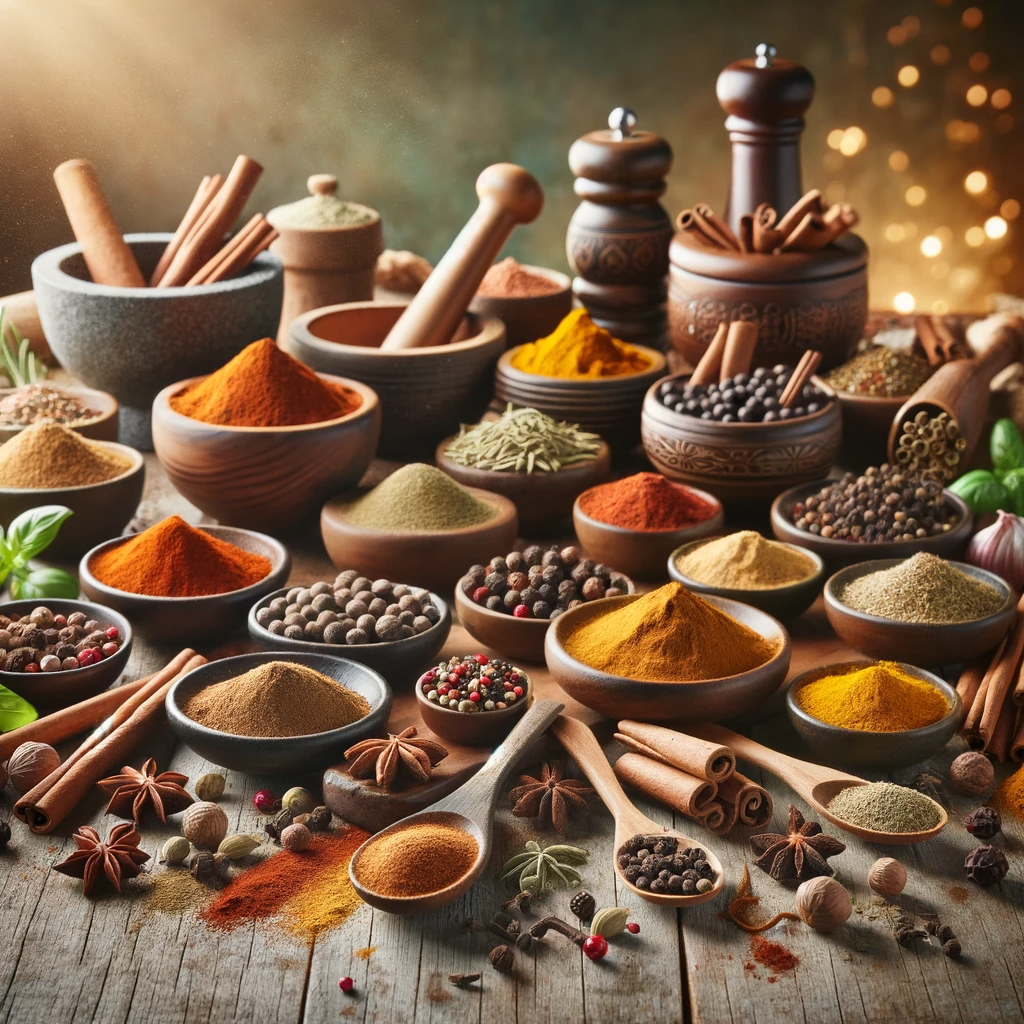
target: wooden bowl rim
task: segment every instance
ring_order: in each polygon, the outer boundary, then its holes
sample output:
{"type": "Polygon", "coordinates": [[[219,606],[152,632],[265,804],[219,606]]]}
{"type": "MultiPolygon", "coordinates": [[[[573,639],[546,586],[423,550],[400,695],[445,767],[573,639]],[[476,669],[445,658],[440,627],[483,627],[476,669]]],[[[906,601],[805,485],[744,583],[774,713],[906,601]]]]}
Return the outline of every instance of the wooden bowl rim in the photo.
{"type": "Polygon", "coordinates": [[[528,482],[537,481],[553,481],[557,479],[564,479],[566,475],[582,475],[610,459],[611,448],[603,438],[598,437],[598,450],[591,459],[568,466],[555,472],[540,471],[536,473],[530,473],[510,471],[497,471],[464,466],[447,457],[447,447],[461,435],[453,434],[440,441],[435,450],[435,463],[447,473],[449,465],[453,471],[485,475],[490,478],[528,482]]]}
{"type": "MultiPolygon", "coordinates": [[[[532,677],[524,670],[516,665],[511,666],[527,681],[522,698],[518,698],[514,704],[503,709],[480,713],[488,722],[503,721],[516,715],[521,715],[533,702],[535,698],[535,688],[532,677]]],[[[467,714],[464,712],[454,711],[431,702],[423,695],[420,679],[424,673],[420,673],[413,686],[417,702],[424,705],[439,713],[452,716],[467,714]]]]}
{"type": "MultiPolygon", "coordinates": [[[[86,427],[92,427],[109,420],[119,412],[119,402],[113,394],[99,389],[76,385],[66,385],[45,378],[37,384],[49,387],[65,395],[82,398],[106,406],[94,417],[64,425],[76,431],[86,427]]],[[[0,433],[14,433],[22,431],[35,424],[0,424],[0,433]]],[[[0,388],[0,400],[23,389],[10,386],[10,388],[0,388]]]]}
{"type": "Polygon", "coordinates": [[[659,530],[638,530],[622,527],[595,519],[581,510],[580,502],[589,492],[605,484],[597,484],[578,495],[573,504],[573,516],[574,520],[578,517],[589,529],[602,530],[625,539],[654,537],[663,539],[673,534],[687,534],[696,529],[702,528],[715,519],[722,519],[724,524],[724,508],[720,500],[708,492],[694,486],[677,481],[665,479],[674,487],[691,491],[715,507],[715,512],[705,520],[683,527],[659,530]]]}
{"type": "Polygon", "coordinates": [[[144,456],[137,450],[129,446],[116,442],[90,439],[90,443],[112,449],[131,460],[131,465],[118,476],[94,483],[48,488],[17,488],[0,486],[0,496],[18,497],[23,496],[38,495],[41,499],[49,495],[51,501],[40,500],[37,504],[60,504],[55,500],[55,496],[67,493],[78,494],[89,491],[97,491],[117,483],[122,482],[144,471],[145,465],[144,456]]]}
{"type": "Polygon", "coordinates": [[[478,290],[475,294],[472,301],[518,305],[535,304],[539,302],[550,302],[572,292],[572,281],[570,277],[561,271],[537,265],[523,263],[519,266],[532,273],[544,277],[560,285],[559,290],[539,295],[499,296],[481,294],[478,290]]]}
{"type": "Polygon", "coordinates": [[[668,364],[664,353],[645,345],[629,342],[630,346],[640,351],[651,359],[650,365],[645,369],[626,374],[606,377],[588,378],[564,378],[532,373],[518,369],[512,363],[512,357],[526,345],[518,345],[506,350],[499,358],[496,373],[504,376],[513,383],[529,384],[535,381],[542,383],[534,386],[544,389],[564,387],[571,391],[580,389],[601,390],[610,388],[617,384],[621,385],[638,384],[653,373],[661,373],[668,364]]]}

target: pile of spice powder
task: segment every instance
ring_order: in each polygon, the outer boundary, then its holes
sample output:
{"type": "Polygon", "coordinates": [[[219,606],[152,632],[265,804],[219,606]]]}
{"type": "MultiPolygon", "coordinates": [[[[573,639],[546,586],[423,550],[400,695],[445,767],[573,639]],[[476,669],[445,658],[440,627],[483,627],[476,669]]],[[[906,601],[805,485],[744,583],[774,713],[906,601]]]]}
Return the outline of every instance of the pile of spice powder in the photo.
{"type": "Polygon", "coordinates": [[[164,913],[178,916],[201,906],[211,898],[212,893],[209,887],[196,880],[185,867],[169,867],[140,876],[145,879],[144,899],[144,913],[164,913]]]}
{"type": "Polygon", "coordinates": [[[362,403],[361,397],[351,389],[321,380],[313,371],[280,349],[273,339],[266,338],[251,344],[216,372],[170,397],[169,403],[175,411],[192,419],[216,425],[243,427],[286,427],[321,422],[345,416],[359,408],[362,403]]]}
{"type": "Polygon", "coordinates": [[[677,557],[675,565],[682,574],[698,582],[725,588],[744,590],[762,590],[788,586],[805,580],[816,574],[817,566],[811,558],[788,545],[768,540],[755,531],[747,530],[704,542],[677,557]]]}
{"type": "Polygon", "coordinates": [[[89,570],[96,579],[110,587],[131,593],[169,597],[193,597],[226,593],[253,585],[266,577],[271,569],[270,560],[260,555],[249,552],[191,526],[178,516],[171,516],[143,532],[97,554],[89,562],[89,570]]]}
{"type": "Polygon", "coordinates": [[[272,208],[267,215],[268,221],[276,228],[299,229],[319,229],[357,226],[369,222],[378,216],[375,210],[362,204],[342,199],[332,194],[313,194],[297,201],[272,208]]]}
{"type": "Polygon", "coordinates": [[[99,418],[100,413],[84,404],[80,399],[45,383],[22,386],[0,399],[0,425],[9,426],[15,425],[24,426],[42,422],[48,422],[69,425],[80,425],[99,418]]]}
{"type": "Polygon", "coordinates": [[[940,823],[941,810],[934,801],[916,790],[886,782],[873,782],[860,786],[854,785],[840,791],[827,805],[829,812],[841,819],[859,827],[881,832],[905,834],[930,830],[940,823]]]}
{"type": "Polygon", "coordinates": [[[620,376],[645,371],[651,366],[650,358],[637,348],[616,339],[607,331],[593,322],[586,310],[581,308],[568,313],[551,335],[521,347],[512,357],[512,366],[527,373],[558,378],[585,379],[620,376]]]}
{"type": "Polygon", "coordinates": [[[926,360],[910,354],[895,353],[884,345],[873,345],[829,373],[825,378],[826,382],[836,390],[854,394],[886,397],[907,396],[913,394],[932,374],[933,370],[926,360]]]}
{"type": "Polygon", "coordinates": [[[1004,598],[994,587],[967,574],[936,555],[922,552],[889,569],[869,573],[848,582],[838,596],[841,602],[855,610],[879,617],[914,623],[946,624],[973,621],[995,613],[1004,603],[1004,598]]]}
{"type": "Polygon", "coordinates": [[[589,619],[565,639],[565,650],[576,660],[606,673],[632,679],[654,682],[701,681],[728,677],[760,667],[775,655],[778,646],[677,583],[670,583],[623,606],[589,619]]]}
{"type": "Polygon", "coordinates": [[[491,266],[486,273],[477,291],[478,295],[491,298],[506,298],[537,297],[553,294],[563,289],[556,280],[527,268],[510,256],[491,266]]]}
{"type": "Polygon", "coordinates": [[[421,463],[411,463],[397,470],[376,487],[349,505],[345,513],[347,520],[355,525],[381,530],[425,532],[455,530],[484,523],[496,516],[496,508],[478,498],[437,468],[421,463]]]}
{"type": "Polygon", "coordinates": [[[1024,821],[1024,767],[1020,767],[1003,781],[997,789],[993,797],[993,804],[1002,812],[1011,815],[1019,821],[1024,821]]]}
{"type": "Polygon", "coordinates": [[[783,945],[767,939],[760,935],[752,935],[750,939],[750,955],[757,963],[771,971],[778,973],[782,973],[796,969],[800,962],[800,958],[783,945]]]}
{"type": "Polygon", "coordinates": [[[72,487],[102,483],[122,475],[132,467],[132,460],[107,444],[86,439],[67,426],[51,423],[41,423],[25,428],[0,447],[0,486],[11,488],[39,489],[72,487]]]}
{"type": "Polygon", "coordinates": [[[629,477],[591,488],[579,497],[579,507],[584,514],[597,521],[622,528],[643,531],[676,530],[702,522],[716,514],[717,507],[684,486],[674,484],[659,474],[652,472],[642,472],[629,477]]]}
{"type": "Polygon", "coordinates": [[[323,674],[301,664],[273,661],[258,666],[242,674],[211,685],[195,693],[184,702],[183,711],[193,721],[220,732],[247,737],[287,737],[309,735],[328,731],[352,724],[369,714],[370,706],[364,697],[323,674]]]}

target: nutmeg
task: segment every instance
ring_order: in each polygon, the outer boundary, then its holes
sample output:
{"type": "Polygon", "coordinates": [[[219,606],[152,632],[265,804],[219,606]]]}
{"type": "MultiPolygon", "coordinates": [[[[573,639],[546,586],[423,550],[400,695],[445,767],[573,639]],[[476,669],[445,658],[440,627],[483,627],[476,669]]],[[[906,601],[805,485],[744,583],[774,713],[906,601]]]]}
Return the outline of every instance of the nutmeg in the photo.
{"type": "Polygon", "coordinates": [[[51,745],[30,741],[21,744],[11,755],[7,764],[7,771],[12,784],[19,795],[23,795],[33,788],[59,766],[61,762],[60,756],[51,745]]]}
{"type": "Polygon", "coordinates": [[[802,883],[797,890],[795,900],[795,909],[803,921],[815,930],[822,931],[831,931],[846,921],[852,913],[852,901],[846,889],[832,877],[824,876],[817,876],[802,883]]]}
{"type": "Polygon", "coordinates": [[[216,849],[226,836],[228,825],[227,814],[217,805],[211,802],[199,801],[187,808],[182,819],[182,831],[186,839],[199,848],[216,849]]]}
{"type": "Polygon", "coordinates": [[[214,802],[223,795],[225,787],[225,776],[217,773],[205,773],[198,778],[194,786],[195,795],[199,801],[214,802]]]}
{"type": "Polygon", "coordinates": [[[952,763],[950,769],[950,782],[958,791],[971,795],[979,795],[985,792],[994,784],[994,767],[986,756],[979,751],[968,751],[959,755],[952,763]]]}
{"type": "Polygon", "coordinates": [[[298,852],[308,848],[312,838],[309,830],[304,824],[293,824],[281,831],[281,844],[284,849],[294,852],[298,852]]]}
{"type": "Polygon", "coordinates": [[[876,892],[883,896],[891,898],[901,894],[907,882],[907,873],[905,868],[897,859],[885,857],[875,861],[868,873],[867,880],[870,887],[876,892]]]}

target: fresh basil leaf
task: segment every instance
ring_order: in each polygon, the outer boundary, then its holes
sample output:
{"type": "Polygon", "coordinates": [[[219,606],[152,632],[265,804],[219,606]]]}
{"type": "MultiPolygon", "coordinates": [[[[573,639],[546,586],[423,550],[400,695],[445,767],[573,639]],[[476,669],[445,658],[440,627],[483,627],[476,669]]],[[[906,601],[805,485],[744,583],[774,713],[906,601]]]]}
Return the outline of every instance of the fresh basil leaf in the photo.
{"type": "Polygon", "coordinates": [[[0,685],[0,733],[8,732],[34,721],[39,717],[36,709],[22,697],[5,687],[0,685]]]}
{"type": "Polygon", "coordinates": [[[1014,469],[1024,469],[1024,439],[1014,422],[1007,418],[1002,418],[994,424],[990,438],[990,454],[995,471],[1004,473],[1014,469]]]}
{"type": "Polygon", "coordinates": [[[9,588],[13,599],[17,600],[26,599],[57,598],[74,599],[79,596],[79,585],[75,577],[60,569],[49,567],[15,571],[11,579],[9,588]]]}
{"type": "Polygon", "coordinates": [[[42,553],[56,537],[64,521],[73,514],[72,509],[59,505],[48,505],[28,510],[15,518],[8,527],[7,542],[16,564],[25,565],[31,559],[42,553]]]}
{"type": "Polygon", "coordinates": [[[963,475],[949,486],[949,490],[963,498],[976,516],[996,512],[999,508],[1008,509],[1009,498],[1005,489],[993,473],[986,470],[974,470],[963,475]]]}
{"type": "Polygon", "coordinates": [[[1018,516],[1024,516],[1024,469],[1015,469],[1007,472],[1003,477],[1002,484],[1008,496],[1008,502],[1001,506],[1004,511],[1011,512],[1018,516]]]}

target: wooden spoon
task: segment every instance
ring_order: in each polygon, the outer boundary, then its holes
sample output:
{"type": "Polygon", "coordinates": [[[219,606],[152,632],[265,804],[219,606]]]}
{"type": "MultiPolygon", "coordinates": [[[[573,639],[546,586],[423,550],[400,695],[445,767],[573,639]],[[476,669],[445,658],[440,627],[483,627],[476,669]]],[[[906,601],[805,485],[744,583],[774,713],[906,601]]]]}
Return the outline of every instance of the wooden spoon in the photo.
{"type": "Polygon", "coordinates": [[[867,780],[824,766],[804,761],[776,751],[753,740],[717,725],[703,724],[687,726],[686,732],[707,740],[729,746],[736,755],[777,776],[814,808],[818,814],[840,828],[870,842],[892,845],[910,845],[931,839],[939,834],[948,822],[948,815],[941,805],[932,800],[940,814],[939,823],[931,829],[912,833],[893,833],[878,831],[858,826],[830,812],[826,807],[838,793],[850,787],[868,785],[867,780]]]}
{"type": "MultiPolygon", "coordinates": [[[[546,699],[534,703],[503,742],[499,744],[477,774],[452,793],[421,811],[401,819],[370,838],[357,849],[350,862],[349,873],[354,888],[363,901],[380,910],[400,914],[421,913],[446,905],[463,895],[480,876],[490,857],[495,809],[498,794],[506,777],[534,740],[546,731],[565,706],[558,700],[546,699]],[[478,847],[477,857],[469,870],[446,888],[423,895],[394,897],[375,892],[360,882],[358,875],[359,861],[368,848],[382,837],[408,827],[424,823],[445,824],[463,830],[474,838],[478,847]]],[[[404,864],[395,864],[395,872],[407,870],[404,864]]]]}
{"type": "Polygon", "coordinates": [[[552,723],[551,730],[582,769],[615,819],[613,867],[623,885],[646,901],[659,904],[684,907],[698,904],[713,899],[721,890],[723,882],[723,870],[720,862],[704,843],[661,825],[641,813],[628,799],[592,731],[579,720],[562,715],[552,723]],[[682,847],[699,847],[706,852],[708,862],[714,870],[713,888],[707,892],[690,895],[656,893],[638,888],[626,879],[618,863],[618,851],[632,837],[639,834],[676,837],[682,847]]]}

